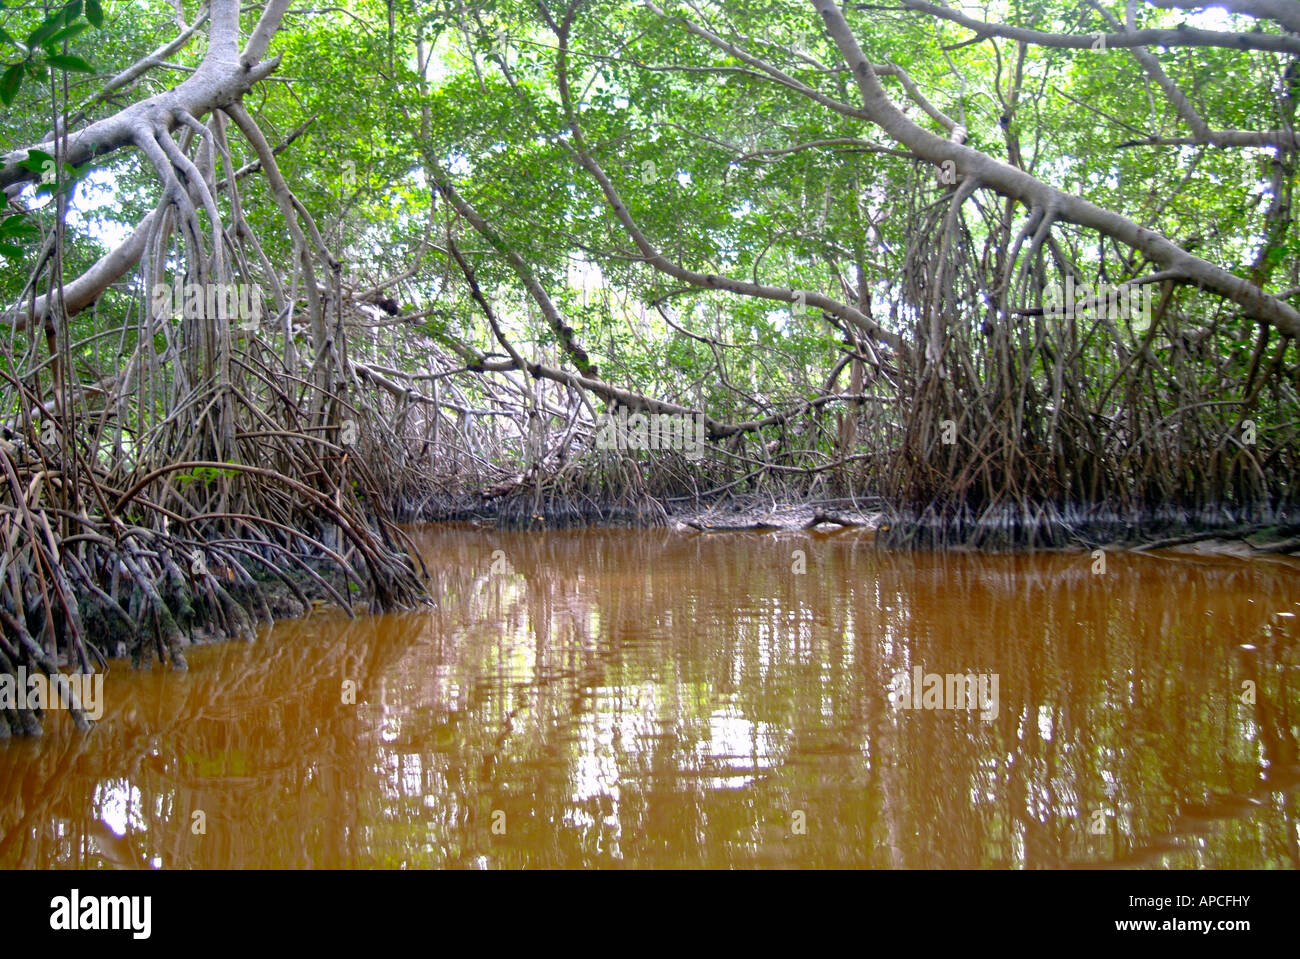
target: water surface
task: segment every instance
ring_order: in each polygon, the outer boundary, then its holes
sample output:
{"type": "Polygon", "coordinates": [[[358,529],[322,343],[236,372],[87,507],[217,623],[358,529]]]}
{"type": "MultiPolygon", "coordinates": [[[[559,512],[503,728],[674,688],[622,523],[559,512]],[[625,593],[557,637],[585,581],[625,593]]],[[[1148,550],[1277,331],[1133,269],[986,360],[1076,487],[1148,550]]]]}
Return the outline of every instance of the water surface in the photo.
{"type": "Polygon", "coordinates": [[[520,533],[436,526],[415,533],[438,605],[427,612],[351,619],[333,611],[275,625],[252,643],[223,643],[189,651],[190,673],[136,672],[116,661],[105,683],[106,714],[91,735],[79,735],[63,715],[47,717],[45,738],[0,746],[0,867],[1043,867],[1133,865],[1231,868],[1300,866],[1296,733],[1300,727],[1300,564],[1167,554],[1110,554],[1103,574],[1090,555],[892,554],[875,550],[869,533],[692,534],[634,531],[520,533]],[[890,690],[919,673],[996,678],[997,708],[898,709],[890,690]]]}

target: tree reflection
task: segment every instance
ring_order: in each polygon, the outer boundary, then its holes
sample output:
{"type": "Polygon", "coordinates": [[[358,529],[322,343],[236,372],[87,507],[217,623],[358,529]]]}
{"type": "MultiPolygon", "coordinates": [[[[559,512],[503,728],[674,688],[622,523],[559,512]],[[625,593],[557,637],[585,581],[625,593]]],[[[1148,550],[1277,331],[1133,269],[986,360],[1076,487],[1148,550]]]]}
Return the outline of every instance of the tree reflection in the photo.
{"type": "Polygon", "coordinates": [[[0,779],[9,784],[0,817],[0,864],[7,866],[698,866],[1043,867],[1120,864],[1235,867],[1300,866],[1296,845],[1295,622],[1295,565],[1118,553],[1094,576],[1090,555],[889,554],[862,532],[698,535],[638,531],[503,533],[442,527],[417,534],[438,606],[425,613],[352,619],[328,615],[278,625],[256,643],[196,649],[189,676],[116,671],[107,679],[105,720],[87,737],[56,721],[44,741],[0,749],[0,779]],[[1000,681],[996,719],[965,710],[897,710],[887,698],[894,675],[920,666],[928,673],[996,673],[1000,681]],[[792,551],[805,551],[807,573],[792,573],[792,551]],[[343,701],[344,680],[356,682],[356,705],[343,701]],[[193,833],[197,810],[206,814],[206,833],[193,833]]]}

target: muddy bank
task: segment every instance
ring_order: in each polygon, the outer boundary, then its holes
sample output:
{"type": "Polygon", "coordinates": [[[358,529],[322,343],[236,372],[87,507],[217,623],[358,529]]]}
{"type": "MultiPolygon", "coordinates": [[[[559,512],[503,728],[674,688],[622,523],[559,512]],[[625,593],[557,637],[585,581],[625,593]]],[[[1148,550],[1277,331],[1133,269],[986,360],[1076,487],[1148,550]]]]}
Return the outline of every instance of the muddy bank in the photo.
{"type": "Polygon", "coordinates": [[[1165,549],[1248,558],[1270,555],[1300,555],[1300,523],[1221,523],[1208,530],[1188,531],[1186,523],[1155,519],[1122,521],[1110,519],[1053,528],[1002,517],[974,531],[957,524],[928,523],[890,513],[816,504],[769,509],[709,511],[682,515],[673,518],[673,526],[705,532],[798,530],[867,527],[873,530],[881,548],[1005,551],[1108,549],[1152,550],[1165,549]]]}
{"type": "Polygon", "coordinates": [[[692,497],[640,497],[636,502],[611,505],[538,493],[521,488],[497,499],[478,497],[406,518],[409,523],[450,521],[468,522],[487,528],[540,530],[591,527],[668,527],[706,532],[799,530],[817,528],[867,527],[873,530],[882,549],[956,549],[993,551],[1175,548],[1242,556],[1300,553],[1300,509],[1293,505],[1191,510],[1171,507],[1124,512],[1107,506],[1059,508],[1053,505],[1020,505],[948,512],[939,507],[900,508],[875,497],[838,497],[774,503],[772,498],[726,494],[706,504],[692,497]]]}
{"type": "MultiPolygon", "coordinates": [[[[277,620],[299,618],[318,606],[333,604],[351,610],[360,587],[331,562],[303,557],[300,568],[271,572],[259,563],[213,569],[214,582],[199,590],[182,583],[170,583],[158,593],[165,609],[142,610],[148,599],[138,589],[121,596],[87,593],[79,597],[79,614],[85,634],[109,660],[130,656],[136,668],[149,659],[150,641],[181,650],[190,646],[231,639],[253,641],[259,628],[277,620]]],[[[66,657],[61,657],[60,666],[67,666],[66,657]]]]}
{"type": "MultiPolygon", "coordinates": [[[[230,563],[208,567],[203,577],[161,576],[142,589],[140,580],[123,576],[100,588],[81,590],[68,610],[56,607],[47,614],[42,604],[32,602],[20,617],[0,606],[6,637],[0,645],[0,675],[53,677],[62,671],[86,675],[107,671],[115,660],[129,662],[131,669],[151,668],[155,660],[178,672],[188,669],[187,652],[194,647],[229,640],[253,641],[261,628],[279,620],[298,618],[320,606],[337,606],[354,615],[366,612],[370,605],[355,571],[345,571],[330,559],[302,555],[290,569],[273,568],[265,562],[230,563]],[[59,646],[51,656],[43,643],[49,634],[77,636],[77,643],[59,646]]],[[[79,702],[68,700],[65,693],[58,704],[0,703],[0,738],[41,736],[48,708],[66,708],[79,728],[88,729],[92,724],[79,702]]]]}

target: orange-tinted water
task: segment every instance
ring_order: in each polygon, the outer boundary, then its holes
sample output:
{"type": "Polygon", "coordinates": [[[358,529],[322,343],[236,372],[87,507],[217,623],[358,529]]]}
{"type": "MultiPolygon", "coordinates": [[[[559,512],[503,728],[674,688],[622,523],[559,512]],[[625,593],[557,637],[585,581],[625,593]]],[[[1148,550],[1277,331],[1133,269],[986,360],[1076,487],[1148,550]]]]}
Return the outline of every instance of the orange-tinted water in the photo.
{"type": "MultiPolygon", "coordinates": [[[[902,555],[877,552],[865,532],[712,535],[625,531],[516,533],[436,526],[416,532],[438,606],[425,612],[351,620],[328,611],[266,630],[255,644],[225,643],[191,650],[188,675],[115,666],[105,682],[105,714],[92,734],[79,734],[62,714],[47,717],[45,738],[0,745],[0,867],[325,867],[712,866],[1030,867],[1117,864],[1229,867],[1298,867],[1300,564],[1114,553],[1098,575],[1091,555],[902,555]],[[985,699],[971,708],[897,708],[890,696],[918,667],[923,684],[906,701],[925,707],[926,674],[972,674],[985,699]]],[[[954,707],[955,682],[930,698],[930,706],[954,707]]]]}

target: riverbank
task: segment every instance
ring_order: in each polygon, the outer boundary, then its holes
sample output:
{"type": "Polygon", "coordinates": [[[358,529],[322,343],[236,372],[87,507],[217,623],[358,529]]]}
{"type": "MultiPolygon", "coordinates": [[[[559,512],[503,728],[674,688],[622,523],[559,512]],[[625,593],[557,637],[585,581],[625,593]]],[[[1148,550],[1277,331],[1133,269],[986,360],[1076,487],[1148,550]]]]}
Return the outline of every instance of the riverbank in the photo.
{"type": "Polygon", "coordinates": [[[418,517],[406,517],[407,522],[469,522],[485,528],[537,530],[580,528],[668,527],[707,532],[748,531],[754,532],[859,526],[875,531],[882,548],[1005,551],[1184,548],[1197,552],[1244,556],[1300,554],[1300,508],[1284,505],[1276,507],[1123,510],[1108,506],[1058,508],[1053,505],[1021,505],[944,513],[941,507],[899,508],[877,497],[832,497],[775,503],[771,498],[725,494],[706,503],[687,497],[655,499],[644,495],[637,504],[605,508],[586,502],[519,492],[498,499],[444,506],[418,517]]]}

